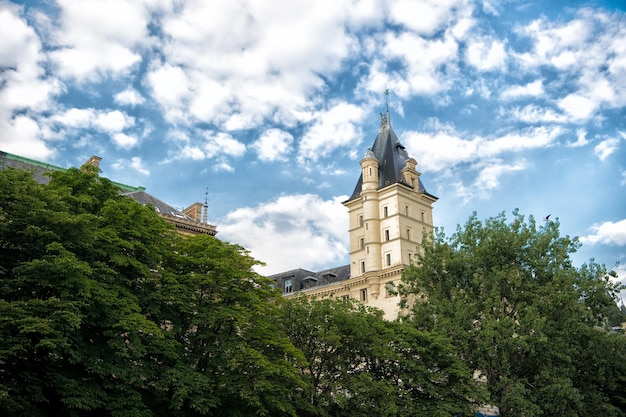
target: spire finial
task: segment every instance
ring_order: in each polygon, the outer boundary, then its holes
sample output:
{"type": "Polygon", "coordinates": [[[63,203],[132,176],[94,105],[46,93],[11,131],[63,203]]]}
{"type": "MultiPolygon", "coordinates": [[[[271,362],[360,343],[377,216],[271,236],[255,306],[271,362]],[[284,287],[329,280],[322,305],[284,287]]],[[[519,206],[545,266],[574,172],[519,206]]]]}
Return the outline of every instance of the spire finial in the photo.
{"type": "Polygon", "coordinates": [[[208,214],[208,188],[207,186],[205,193],[205,197],[203,206],[203,210],[201,222],[205,224],[208,223],[208,218],[207,220],[208,214]]]}
{"type": "Polygon", "coordinates": [[[386,88],[384,92],[385,96],[386,111],[387,115],[389,112],[389,99],[390,89],[386,88]]]}

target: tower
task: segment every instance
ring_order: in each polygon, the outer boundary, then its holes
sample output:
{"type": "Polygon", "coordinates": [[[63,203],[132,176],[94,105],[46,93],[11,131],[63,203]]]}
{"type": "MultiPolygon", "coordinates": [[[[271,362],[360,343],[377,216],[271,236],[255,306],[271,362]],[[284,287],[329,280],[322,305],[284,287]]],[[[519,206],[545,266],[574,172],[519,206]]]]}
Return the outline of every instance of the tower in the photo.
{"type": "Polygon", "coordinates": [[[390,294],[393,284],[399,282],[403,270],[409,265],[413,256],[421,245],[424,235],[433,231],[432,205],[438,198],[427,192],[420,178],[421,173],[416,170],[417,161],[409,156],[405,148],[400,142],[391,125],[389,110],[380,115],[380,129],[372,147],[367,152],[360,162],[361,174],[353,193],[349,199],[342,204],[348,208],[350,243],[350,281],[355,284],[350,292],[351,296],[367,301],[371,305],[383,309],[388,317],[397,312],[397,299],[390,294]]]}
{"type": "Polygon", "coordinates": [[[296,269],[269,276],[288,298],[299,292],[314,297],[354,298],[368,305],[381,309],[387,319],[394,320],[399,312],[399,298],[393,292],[394,284],[399,283],[403,271],[411,262],[411,258],[420,248],[424,235],[433,231],[432,205],[438,198],[427,192],[416,169],[417,161],[409,156],[393,130],[388,107],[386,113],[380,115],[380,128],[372,147],[368,149],[360,163],[361,174],[350,198],[342,203],[348,208],[350,244],[350,264],[318,272],[296,269]]]}

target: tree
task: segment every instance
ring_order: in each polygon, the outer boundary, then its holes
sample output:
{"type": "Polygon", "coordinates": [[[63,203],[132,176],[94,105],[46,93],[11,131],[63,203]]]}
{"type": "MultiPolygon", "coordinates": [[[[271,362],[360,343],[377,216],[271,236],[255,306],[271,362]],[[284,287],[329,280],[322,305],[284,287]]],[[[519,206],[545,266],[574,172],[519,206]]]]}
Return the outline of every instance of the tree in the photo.
{"type": "Polygon", "coordinates": [[[165,334],[174,344],[174,355],[161,356],[158,360],[159,366],[149,383],[154,385],[153,400],[166,411],[167,416],[191,416],[202,415],[225,416],[267,415],[275,416],[295,415],[294,405],[286,401],[292,389],[301,383],[293,363],[301,359],[301,355],[280,331],[277,320],[277,307],[282,296],[269,285],[271,281],[251,271],[251,267],[257,263],[243,248],[206,236],[185,237],[177,236],[166,256],[159,276],[147,283],[149,295],[144,298],[147,315],[166,329],[165,334]]]}
{"type": "Polygon", "coordinates": [[[593,262],[578,269],[572,266],[570,256],[580,247],[577,239],[559,236],[559,222],[547,222],[538,228],[532,215],[528,220],[516,210],[510,224],[503,213],[482,223],[475,214],[448,239],[440,229],[417,257],[416,263],[405,271],[400,289],[405,304],[414,299],[410,321],[418,327],[450,338],[462,360],[478,372],[488,389],[491,403],[498,406],[502,417],[537,415],[596,415],[599,409],[605,415],[624,416],[623,395],[614,390],[616,386],[623,386],[625,373],[613,372],[611,363],[624,370],[626,338],[616,338],[596,325],[605,322],[606,298],[617,289],[607,278],[607,269],[593,262]],[[607,349],[603,351],[591,347],[596,344],[607,349]],[[598,378],[589,377],[593,372],[598,378]]]}
{"type": "Polygon", "coordinates": [[[445,338],[415,329],[403,323],[385,321],[380,311],[365,306],[353,300],[296,298],[285,301],[281,317],[286,333],[292,342],[304,355],[306,363],[298,365],[303,379],[307,384],[304,389],[294,390],[294,403],[299,404],[298,416],[399,416],[414,415],[449,416],[471,411],[471,398],[477,394],[469,369],[454,356],[452,347],[445,338]]]}
{"type": "Polygon", "coordinates": [[[192,416],[294,415],[294,407],[285,401],[292,387],[301,382],[294,366],[300,354],[278,330],[276,316],[278,295],[268,282],[250,269],[256,263],[243,248],[207,236],[187,237],[179,235],[151,209],[120,195],[116,186],[94,172],[75,170],[53,173],[49,185],[36,184],[29,173],[8,169],[0,171],[0,414],[38,416],[192,416]]]}

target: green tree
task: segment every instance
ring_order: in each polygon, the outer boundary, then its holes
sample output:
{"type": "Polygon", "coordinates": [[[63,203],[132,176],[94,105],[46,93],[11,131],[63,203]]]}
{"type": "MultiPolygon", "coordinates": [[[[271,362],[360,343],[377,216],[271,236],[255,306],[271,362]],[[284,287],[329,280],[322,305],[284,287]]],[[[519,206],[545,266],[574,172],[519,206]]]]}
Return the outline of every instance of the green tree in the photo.
{"type": "Polygon", "coordinates": [[[242,248],[206,236],[186,237],[177,234],[153,209],[121,196],[113,183],[92,173],[74,169],[53,173],[49,185],[36,184],[29,173],[8,169],[0,171],[0,414],[38,416],[105,416],[294,415],[293,406],[284,400],[291,388],[301,383],[294,366],[299,354],[276,327],[277,296],[266,280],[250,271],[255,262],[242,248]]]}
{"type": "Polygon", "coordinates": [[[294,401],[299,407],[298,416],[400,416],[415,415],[448,416],[472,410],[470,399],[476,393],[470,370],[457,359],[448,340],[402,323],[385,321],[380,311],[351,300],[323,299],[319,300],[297,297],[284,302],[281,318],[286,332],[293,344],[303,352],[306,362],[299,366],[302,378],[307,384],[304,389],[294,390],[294,401]]]}
{"type": "Polygon", "coordinates": [[[212,415],[216,416],[279,415],[295,415],[295,406],[286,400],[291,390],[301,385],[300,379],[292,363],[301,360],[301,355],[278,329],[277,310],[281,295],[269,285],[271,281],[251,271],[251,267],[256,263],[243,248],[206,236],[185,237],[180,235],[171,241],[172,247],[166,256],[159,276],[145,285],[153,286],[148,292],[152,295],[145,298],[148,315],[166,329],[166,338],[174,342],[175,354],[164,356],[159,360],[160,366],[150,383],[156,387],[154,401],[168,411],[164,415],[179,416],[212,415]]]}
{"type": "Polygon", "coordinates": [[[623,386],[626,338],[616,338],[596,325],[606,322],[605,317],[607,297],[617,289],[608,278],[606,269],[592,262],[578,270],[572,266],[570,256],[580,246],[576,239],[560,236],[558,222],[547,222],[538,227],[532,216],[527,220],[516,210],[509,224],[504,213],[481,223],[475,214],[448,239],[440,230],[417,257],[417,262],[406,270],[400,290],[406,304],[413,299],[411,320],[418,328],[435,332],[450,338],[457,348],[459,357],[479,374],[486,384],[492,404],[499,406],[501,416],[559,416],[596,415],[602,409],[603,415],[624,416],[623,397],[614,387],[623,386]],[[611,369],[611,361],[622,372],[611,369]],[[606,351],[591,347],[596,344],[606,351]]]}

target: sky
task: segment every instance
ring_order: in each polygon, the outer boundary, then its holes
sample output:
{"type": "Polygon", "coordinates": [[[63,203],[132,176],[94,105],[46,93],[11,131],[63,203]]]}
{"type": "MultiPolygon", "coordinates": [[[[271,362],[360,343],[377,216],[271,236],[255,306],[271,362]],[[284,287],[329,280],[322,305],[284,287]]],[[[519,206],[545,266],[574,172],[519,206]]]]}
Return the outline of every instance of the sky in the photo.
{"type": "Polygon", "coordinates": [[[179,209],[208,198],[208,221],[217,226],[218,238],[243,246],[266,265],[257,270],[266,275],[297,268],[317,271],[349,263],[348,216],[342,203],[352,192],[360,174],[359,162],[375,138],[388,103],[393,128],[411,156],[416,159],[427,191],[439,198],[433,208],[434,224],[450,235],[476,211],[480,220],[517,209],[541,223],[546,215],[560,222],[561,235],[578,236],[583,246],[572,258],[578,267],[592,258],[626,277],[626,1],[406,0],[132,0],[0,0],[0,150],[64,167],[80,166],[92,155],[102,156],[101,175],[126,184],[145,186],[149,193],[179,209]]]}

